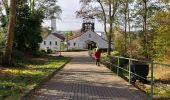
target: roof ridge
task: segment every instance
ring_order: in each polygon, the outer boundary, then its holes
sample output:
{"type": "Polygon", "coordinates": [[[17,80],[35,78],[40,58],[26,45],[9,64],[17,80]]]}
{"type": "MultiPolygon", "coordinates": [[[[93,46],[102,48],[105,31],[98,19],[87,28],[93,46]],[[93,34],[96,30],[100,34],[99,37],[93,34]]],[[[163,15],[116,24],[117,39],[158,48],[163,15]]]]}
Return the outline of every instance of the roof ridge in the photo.
{"type": "Polygon", "coordinates": [[[55,33],[50,33],[53,35],[58,38],[62,40],[65,40],[65,36],[64,38],[61,34],[54,32],[55,33]]]}

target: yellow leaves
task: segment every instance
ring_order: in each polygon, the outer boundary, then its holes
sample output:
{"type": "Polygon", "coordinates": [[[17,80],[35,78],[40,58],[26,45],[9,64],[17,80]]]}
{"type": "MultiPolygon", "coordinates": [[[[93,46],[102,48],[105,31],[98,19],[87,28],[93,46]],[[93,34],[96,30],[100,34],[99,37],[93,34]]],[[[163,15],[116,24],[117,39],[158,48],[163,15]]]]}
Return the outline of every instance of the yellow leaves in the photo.
{"type": "Polygon", "coordinates": [[[164,3],[168,4],[170,1],[170,0],[162,0],[164,3]]]}
{"type": "Polygon", "coordinates": [[[166,90],[165,88],[158,88],[156,89],[155,90],[156,94],[158,94],[160,96],[164,96],[169,92],[170,92],[170,91],[166,90]]]}
{"type": "Polygon", "coordinates": [[[162,24],[160,25],[164,24],[162,25],[169,24],[170,26],[170,10],[166,10],[168,11],[159,11],[155,16],[155,18],[156,22],[162,24]]]}
{"type": "Polygon", "coordinates": [[[35,70],[31,69],[33,70],[29,69],[31,70],[25,69],[8,69],[4,70],[4,72],[14,75],[30,75],[39,74],[43,74],[43,72],[35,70]]]}

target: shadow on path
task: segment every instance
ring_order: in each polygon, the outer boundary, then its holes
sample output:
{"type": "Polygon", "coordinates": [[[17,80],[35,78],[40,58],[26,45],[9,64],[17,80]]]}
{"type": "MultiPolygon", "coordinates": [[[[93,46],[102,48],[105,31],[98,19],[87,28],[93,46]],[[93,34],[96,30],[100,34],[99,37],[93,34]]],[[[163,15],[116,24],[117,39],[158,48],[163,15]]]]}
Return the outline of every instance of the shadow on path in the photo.
{"type": "Polygon", "coordinates": [[[73,58],[71,62],[69,63],[60,71],[48,82],[44,83],[44,85],[32,95],[33,96],[28,99],[35,100],[144,100],[146,99],[146,95],[134,87],[130,85],[124,80],[114,74],[105,67],[104,66],[98,67],[95,64],[93,60],[89,57],[88,58],[87,52],[78,52],[80,53],[75,52],[71,52],[70,56],[74,57],[73,58]]]}

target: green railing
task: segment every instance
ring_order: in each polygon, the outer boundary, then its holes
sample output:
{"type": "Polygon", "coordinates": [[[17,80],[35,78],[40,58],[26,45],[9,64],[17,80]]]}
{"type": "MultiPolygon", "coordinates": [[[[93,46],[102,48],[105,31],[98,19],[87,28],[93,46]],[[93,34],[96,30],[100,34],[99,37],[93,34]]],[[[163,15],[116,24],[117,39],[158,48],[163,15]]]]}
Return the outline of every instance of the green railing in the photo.
{"type": "Polygon", "coordinates": [[[115,57],[108,57],[111,58],[117,58],[117,64],[112,63],[110,58],[109,60],[107,59],[101,59],[101,62],[105,62],[109,64],[109,68],[112,69],[112,65],[113,66],[117,68],[117,72],[116,70],[118,76],[119,76],[120,70],[120,69],[125,71],[128,72],[129,82],[131,85],[131,75],[134,75],[141,78],[146,80],[150,81],[150,89],[149,98],[147,99],[152,100],[153,100],[153,96],[154,90],[153,85],[154,87],[154,72],[153,68],[154,70],[154,65],[161,65],[170,67],[170,64],[164,64],[151,61],[138,60],[136,59],[129,58],[117,56],[113,56],[115,57]],[[131,66],[133,61],[141,62],[146,64],[150,65],[150,78],[151,76],[150,80],[148,80],[148,79],[141,76],[135,73],[131,72],[131,66]],[[120,66],[120,59],[124,59],[128,60],[128,69],[126,69],[120,66]]]}

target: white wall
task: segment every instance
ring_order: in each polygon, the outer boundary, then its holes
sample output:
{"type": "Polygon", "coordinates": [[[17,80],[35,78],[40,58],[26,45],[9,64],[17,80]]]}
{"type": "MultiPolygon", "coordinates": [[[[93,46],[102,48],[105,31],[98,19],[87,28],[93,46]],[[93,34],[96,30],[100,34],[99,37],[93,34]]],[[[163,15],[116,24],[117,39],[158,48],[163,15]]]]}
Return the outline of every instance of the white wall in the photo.
{"type": "Polygon", "coordinates": [[[68,43],[71,45],[68,45],[68,49],[71,50],[79,49],[83,49],[83,44],[81,42],[80,37],[75,38],[73,39],[68,41],[68,43]],[[73,44],[76,43],[75,45],[73,44]]]}
{"type": "MultiPolygon", "coordinates": [[[[81,50],[86,48],[87,44],[86,44],[87,42],[85,41],[93,41],[95,42],[97,47],[100,48],[107,48],[108,46],[108,44],[106,40],[102,39],[102,37],[94,32],[90,31],[87,31],[87,32],[81,35],[81,36],[68,41],[69,44],[70,42],[70,45],[68,45],[68,49],[70,50],[81,49],[81,50]],[[91,34],[91,38],[90,39],[89,34],[91,34]],[[73,44],[76,43],[75,45],[73,44]]],[[[48,47],[53,50],[59,51],[60,49],[60,45],[61,39],[58,38],[52,34],[49,35],[49,36],[44,39],[43,40],[43,41],[40,46],[40,49],[46,50],[47,48],[48,47]],[[46,41],[46,45],[44,45],[44,41],[46,41]],[[55,45],[55,43],[57,40],[57,45],[55,45]],[[50,40],[52,44],[50,45],[49,41],[50,43],[50,40]]],[[[113,49],[113,44],[112,47],[113,49]]]]}
{"type": "Polygon", "coordinates": [[[86,33],[81,36],[81,41],[85,41],[84,42],[88,40],[93,41],[95,42],[97,47],[102,48],[107,48],[107,42],[106,41],[102,39],[102,37],[94,32],[90,31],[87,31],[86,33]],[[89,38],[89,34],[91,34],[91,38],[89,38]]]}
{"type": "Polygon", "coordinates": [[[108,44],[106,40],[102,39],[102,37],[94,32],[90,31],[87,31],[87,32],[81,35],[81,36],[74,39],[67,41],[70,43],[70,47],[69,45],[68,48],[69,50],[76,49],[85,49],[86,45],[87,45],[86,42],[87,41],[94,41],[95,42],[97,47],[102,48],[107,48],[108,47],[107,43],[108,44]],[[91,34],[91,37],[89,37],[89,34],[91,34]],[[75,47],[74,44],[74,43],[76,43],[75,47]]]}
{"type": "Polygon", "coordinates": [[[51,50],[58,51],[60,50],[60,45],[61,39],[58,38],[52,34],[49,35],[49,36],[44,39],[43,40],[43,41],[40,45],[40,49],[44,50],[48,50],[47,49],[48,46],[51,50]],[[44,44],[44,41],[46,41],[46,44],[44,44]],[[50,46],[50,42],[51,40],[51,44],[50,46]],[[57,42],[57,46],[56,43],[55,42],[57,42]]]}

